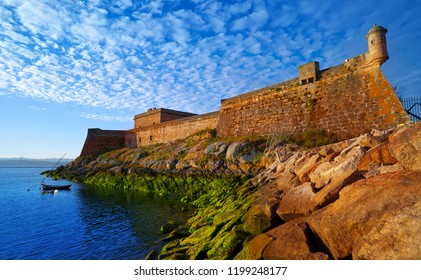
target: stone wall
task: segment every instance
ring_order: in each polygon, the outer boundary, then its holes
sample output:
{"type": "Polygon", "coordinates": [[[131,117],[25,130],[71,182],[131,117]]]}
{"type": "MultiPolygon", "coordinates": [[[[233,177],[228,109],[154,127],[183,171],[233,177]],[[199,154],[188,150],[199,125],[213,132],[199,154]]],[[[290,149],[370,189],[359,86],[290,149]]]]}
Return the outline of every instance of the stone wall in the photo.
{"type": "Polygon", "coordinates": [[[207,129],[215,129],[218,121],[218,112],[214,112],[212,113],[204,114],[161,123],[162,124],[131,130],[136,134],[137,142],[138,146],[142,146],[160,143],[170,142],[178,139],[182,139],[192,135],[202,130],[207,129]]]}
{"type": "Polygon", "coordinates": [[[183,112],[162,108],[153,108],[144,113],[139,114],[134,117],[134,128],[138,128],[145,127],[158,124],[165,122],[192,116],[197,115],[191,113],[183,112]]]}
{"type": "Polygon", "coordinates": [[[244,94],[227,100],[222,103],[217,128],[217,136],[266,135],[278,134],[289,135],[298,133],[308,130],[324,130],[336,134],[339,139],[348,139],[368,132],[373,128],[385,130],[410,121],[394,91],[382,73],[379,67],[371,67],[365,64],[365,54],[348,60],[342,65],[320,71],[318,80],[312,83],[301,84],[299,79],[295,79],[268,87],[254,92],[244,94]]]}
{"type": "Polygon", "coordinates": [[[144,127],[156,124],[158,124],[161,122],[161,118],[160,114],[157,113],[159,112],[154,112],[154,113],[146,115],[146,113],[145,112],[145,116],[136,115],[134,119],[134,127],[137,128],[144,127]]]}
{"type": "Polygon", "coordinates": [[[94,155],[107,152],[116,149],[126,147],[132,147],[136,145],[135,139],[130,131],[110,130],[103,130],[96,128],[92,129],[88,129],[88,133],[80,156],[94,155]]]}

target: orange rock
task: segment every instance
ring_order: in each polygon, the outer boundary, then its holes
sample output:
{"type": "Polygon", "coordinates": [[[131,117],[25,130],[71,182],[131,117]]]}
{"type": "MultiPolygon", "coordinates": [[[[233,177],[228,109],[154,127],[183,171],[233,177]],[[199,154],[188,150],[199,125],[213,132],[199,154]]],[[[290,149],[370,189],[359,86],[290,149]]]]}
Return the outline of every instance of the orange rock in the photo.
{"type": "Polygon", "coordinates": [[[283,220],[288,221],[303,216],[308,216],[316,210],[325,206],[339,198],[339,193],[342,188],[362,178],[362,177],[358,171],[349,170],[333,178],[331,182],[316,193],[311,183],[305,183],[293,189],[285,194],[282,199],[276,212],[283,220]]]}
{"type": "Polygon", "coordinates": [[[276,212],[279,216],[279,217],[285,221],[289,221],[298,217],[305,216],[309,215],[314,207],[314,198],[316,195],[315,191],[313,190],[312,183],[307,182],[293,189],[288,192],[283,196],[278,208],[276,212]]]}
{"type": "Polygon", "coordinates": [[[353,259],[379,259],[383,260],[390,259],[406,259],[421,260],[421,239],[420,235],[421,229],[421,202],[417,202],[416,204],[403,208],[397,213],[389,213],[383,217],[379,223],[369,232],[358,241],[352,253],[353,259]]]}
{"type": "Polygon", "coordinates": [[[369,170],[370,165],[373,164],[379,164],[392,165],[397,163],[398,162],[396,158],[392,156],[389,150],[388,141],[381,143],[378,145],[369,150],[367,153],[362,156],[358,164],[358,170],[369,170]]]}
{"type": "MultiPolygon", "coordinates": [[[[296,182],[292,184],[293,180],[296,176],[296,175],[289,171],[284,171],[278,176],[274,182],[278,189],[282,191],[285,191],[291,188],[296,186],[296,182]]],[[[295,180],[295,182],[297,181],[299,180],[295,180]]]]}
{"type": "Polygon", "coordinates": [[[341,154],[335,158],[333,162],[325,162],[319,165],[309,176],[311,181],[315,184],[315,188],[321,188],[329,183],[336,177],[348,172],[357,170],[359,160],[364,154],[366,152],[365,149],[357,145],[356,146],[347,148],[341,152],[341,154]]]}
{"type": "Polygon", "coordinates": [[[421,171],[421,122],[418,122],[410,126],[402,129],[393,134],[389,137],[390,141],[389,148],[391,153],[399,162],[406,170],[413,171],[421,171]]]}
{"type": "Polygon", "coordinates": [[[309,181],[309,173],[316,169],[317,167],[320,163],[323,158],[320,154],[316,154],[312,156],[303,161],[295,167],[293,171],[298,177],[301,182],[304,182],[309,181]]]}
{"type": "Polygon", "coordinates": [[[307,224],[300,219],[289,222],[274,229],[266,233],[268,235],[276,239],[268,244],[263,253],[263,258],[266,260],[275,259],[282,260],[280,259],[289,260],[325,260],[329,258],[327,254],[317,251],[317,246],[309,240],[309,230],[307,224]],[[311,243],[313,246],[309,247],[311,243]]]}
{"type": "Polygon", "coordinates": [[[391,231],[381,232],[377,235],[372,233],[384,227],[388,220],[396,220],[386,227],[393,225],[401,227],[392,239],[399,240],[396,245],[390,244],[389,258],[400,258],[411,259],[421,254],[418,249],[414,251],[413,247],[419,248],[421,235],[408,240],[405,234],[421,227],[421,216],[414,215],[411,224],[402,224],[397,221],[404,208],[410,208],[414,205],[421,202],[421,172],[410,172],[402,171],[400,172],[389,173],[358,181],[344,188],[340,193],[340,198],[333,203],[313,213],[308,219],[308,223],[313,231],[328,248],[334,258],[339,259],[350,257],[357,248],[360,252],[358,256],[375,257],[380,255],[364,253],[361,248],[366,248],[369,244],[370,252],[384,250],[384,243],[379,240],[383,238],[390,240],[391,231]]]}

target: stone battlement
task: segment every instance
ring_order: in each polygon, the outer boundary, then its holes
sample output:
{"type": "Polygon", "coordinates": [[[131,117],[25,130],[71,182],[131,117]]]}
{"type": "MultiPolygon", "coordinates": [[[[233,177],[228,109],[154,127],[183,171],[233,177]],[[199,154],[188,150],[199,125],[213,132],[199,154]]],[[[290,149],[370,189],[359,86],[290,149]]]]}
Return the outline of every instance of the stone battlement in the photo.
{"type": "Polygon", "coordinates": [[[201,115],[161,108],[153,108],[144,113],[134,116],[134,129],[127,131],[105,131],[97,129],[90,129],[81,155],[86,155],[123,147],[141,146],[169,142],[187,137],[204,129],[216,129],[218,136],[273,135],[290,135],[310,130],[318,131],[323,130],[333,133],[341,140],[355,137],[375,129],[383,130],[395,127],[400,124],[411,121],[392,88],[380,69],[381,64],[389,58],[386,45],[386,28],[376,25],[367,33],[368,52],[346,60],[342,64],[321,70],[318,62],[314,61],[298,67],[298,77],[239,95],[222,101],[220,111],[201,115]]]}

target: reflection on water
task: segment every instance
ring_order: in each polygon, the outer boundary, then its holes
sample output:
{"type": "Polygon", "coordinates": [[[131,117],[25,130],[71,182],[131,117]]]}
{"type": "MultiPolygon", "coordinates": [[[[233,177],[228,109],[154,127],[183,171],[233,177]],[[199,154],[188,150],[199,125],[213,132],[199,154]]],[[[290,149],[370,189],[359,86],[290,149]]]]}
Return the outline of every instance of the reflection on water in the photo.
{"type": "Polygon", "coordinates": [[[152,249],[159,250],[165,244],[160,240],[164,237],[159,230],[160,226],[170,220],[183,222],[187,219],[190,213],[181,210],[184,205],[176,201],[150,194],[92,187],[74,183],[70,191],[61,191],[57,194],[40,194],[39,183],[42,178],[39,174],[41,170],[34,168],[21,169],[9,168],[0,168],[0,196],[2,203],[0,210],[0,259],[143,259],[152,249]]]}

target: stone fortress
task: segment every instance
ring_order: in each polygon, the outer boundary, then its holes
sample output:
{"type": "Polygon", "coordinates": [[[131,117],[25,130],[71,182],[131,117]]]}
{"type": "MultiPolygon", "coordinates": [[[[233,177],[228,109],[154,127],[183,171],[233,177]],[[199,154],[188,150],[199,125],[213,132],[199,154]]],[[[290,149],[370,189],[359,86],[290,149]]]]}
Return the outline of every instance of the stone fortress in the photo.
{"type": "Polygon", "coordinates": [[[220,111],[200,115],[161,108],[153,108],[144,113],[134,116],[134,128],[126,131],[90,129],[80,156],[88,156],[126,147],[136,147],[169,142],[187,137],[205,129],[216,129],[217,137],[257,135],[261,136],[280,135],[291,135],[307,131],[325,131],[335,134],[339,140],[349,139],[368,132],[374,129],[385,130],[410,121],[409,117],[392,88],[380,69],[381,65],[389,58],[387,50],[386,37],[387,28],[375,25],[366,36],[368,43],[368,52],[352,58],[346,59],[344,63],[327,69],[320,70],[319,63],[315,61],[299,66],[297,78],[239,95],[222,101],[220,111]]]}

